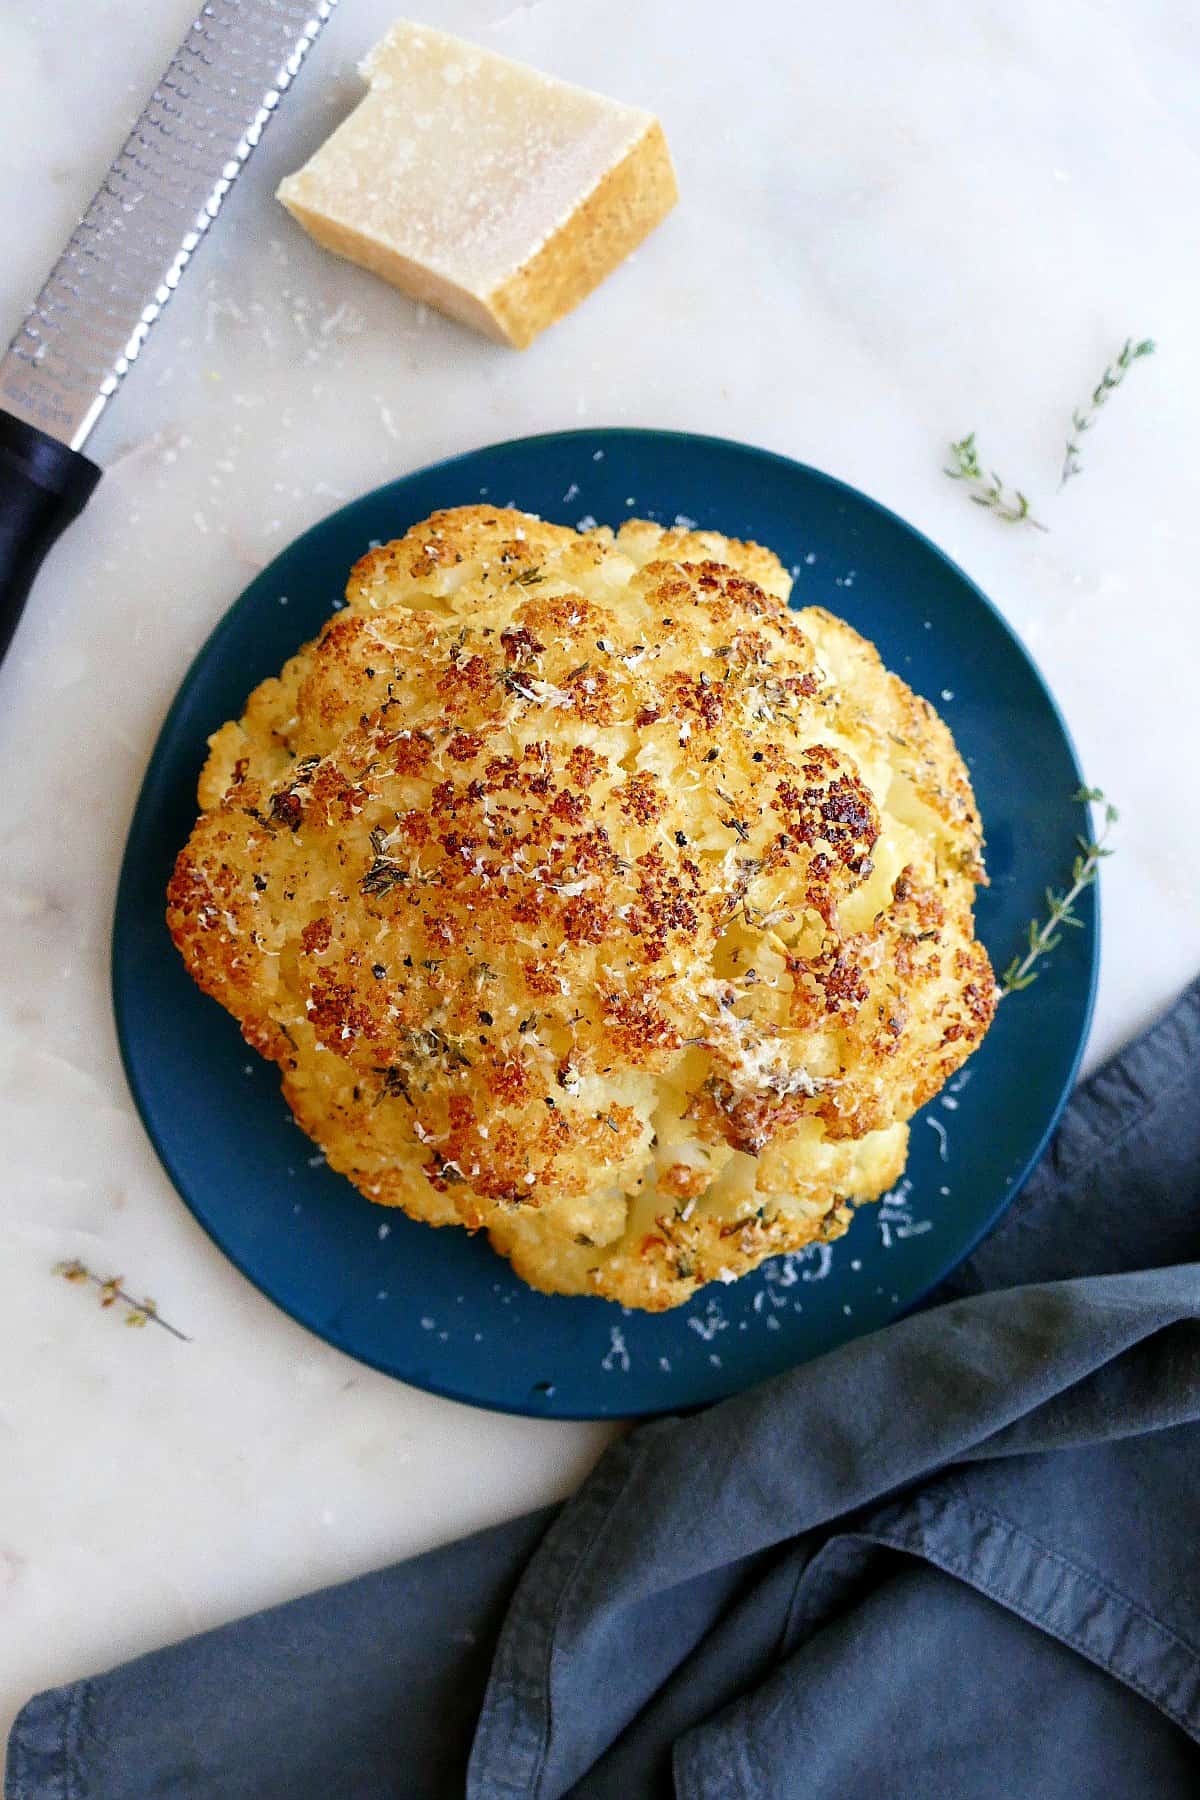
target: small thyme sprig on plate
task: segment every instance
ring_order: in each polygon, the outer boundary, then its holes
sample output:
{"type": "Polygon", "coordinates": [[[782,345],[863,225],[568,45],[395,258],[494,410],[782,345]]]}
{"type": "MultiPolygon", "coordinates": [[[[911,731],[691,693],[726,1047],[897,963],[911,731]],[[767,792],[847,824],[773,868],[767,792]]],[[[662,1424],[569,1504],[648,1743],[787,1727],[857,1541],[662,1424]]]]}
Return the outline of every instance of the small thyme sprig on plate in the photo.
{"type": "Polygon", "coordinates": [[[1127,339],[1114,362],[1106,367],[1087,404],[1072,413],[1072,425],[1075,436],[1067,441],[1059,485],[1060,489],[1082,469],[1081,448],[1076,439],[1094,427],[1100,410],[1107,402],[1111,394],[1122,384],[1129,369],[1139,360],[1154,353],[1157,346],[1152,338],[1136,341],[1127,339]]]}
{"type": "Polygon", "coordinates": [[[954,460],[954,467],[946,467],[944,471],[949,478],[970,483],[973,489],[969,496],[973,503],[995,512],[997,517],[1011,523],[1026,523],[1043,532],[1048,528],[1033,516],[1028,498],[1018,489],[1009,490],[995,471],[985,471],[980,462],[973,430],[963,438],[950,444],[950,452],[954,460]]]}
{"type": "Polygon", "coordinates": [[[1032,918],[1027,929],[1027,948],[1023,956],[1015,956],[1000,981],[1001,996],[1021,991],[1037,979],[1036,963],[1058,946],[1061,926],[1081,928],[1083,923],[1075,914],[1074,907],[1085,889],[1095,881],[1101,859],[1113,854],[1106,843],[1110,830],[1119,818],[1117,809],[1099,789],[1082,788],[1072,797],[1081,804],[1093,803],[1103,806],[1104,823],[1097,839],[1078,837],[1079,851],[1074,860],[1071,886],[1063,893],[1048,887],[1045,892],[1047,915],[1042,923],[1032,918]]]}
{"type": "Polygon", "coordinates": [[[157,1324],[181,1341],[190,1342],[190,1338],[160,1315],[155,1302],[151,1298],[136,1299],[123,1289],[121,1275],[102,1279],[77,1258],[55,1264],[52,1272],[74,1283],[84,1282],[91,1283],[99,1289],[101,1307],[108,1308],[119,1302],[129,1309],[123,1322],[130,1327],[143,1327],[150,1322],[157,1324]]]}

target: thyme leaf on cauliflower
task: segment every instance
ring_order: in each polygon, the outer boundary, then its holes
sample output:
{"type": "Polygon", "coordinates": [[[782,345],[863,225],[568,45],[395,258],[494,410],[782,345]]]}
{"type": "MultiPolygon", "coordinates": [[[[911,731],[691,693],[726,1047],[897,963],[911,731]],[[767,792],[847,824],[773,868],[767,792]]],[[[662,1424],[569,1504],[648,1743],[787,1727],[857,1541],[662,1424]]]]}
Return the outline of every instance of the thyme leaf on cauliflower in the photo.
{"type": "Polygon", "coordinates": [[[410,879],[408,870],[396,859],[388,855],[385,836],[380,830],[373,830],[370,834],[370,842],[373,854],[373,860],[360,882],[361,891],[366,894],[379,896],[390,892],[393,887],[410,879]]]}

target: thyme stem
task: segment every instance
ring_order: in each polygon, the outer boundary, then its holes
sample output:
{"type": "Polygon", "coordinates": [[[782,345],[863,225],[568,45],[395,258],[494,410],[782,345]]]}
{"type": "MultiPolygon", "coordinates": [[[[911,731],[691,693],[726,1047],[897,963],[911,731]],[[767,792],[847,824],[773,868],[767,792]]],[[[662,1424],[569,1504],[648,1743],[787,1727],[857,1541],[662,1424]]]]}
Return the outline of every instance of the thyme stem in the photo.
{"type": "Polygon", "coordinates": [[[1060,490],[1082,470],[1082,452],[1077,439],[1095,426],[1099,413],[1114,391],[1122,384],[1129,369],[1139,360],[1154,353],[1156,348],[1155,340],[1149,338],[1137,341],[1127,338],[1115,361],[1106,367],[1087,404],[1074,410],[1072,417],[1073,437],[1068,437],[1059,485],[1060,490]]]}
{"type": "Polygon", "coordinates": [[[148,1298],[137,1300],[120,1286],[123,1277],[101,1278],[77,1259],[55,1263],[52,1272],[71,1282],[89,1282],[100,1290],[102,1306],[108,1307],[119,1301],[129,1309],[125,1321],[130,1326],[143,1326],[148,1322],[156,1323],[180,1341],[191,1342],[189,1337],[161,1316],[154,1301],[148,1298]]]}
{"type": "Polygon", "coordinates": [[[973,430],[961,440],[952,442],[949,447],[955,466],[945,468],[944,472],[950,479],[967,482],[972,487],[969,497],[974,504],[993,511],[998,518],[1010,523],[1026,523],[1043,532],[1048,528],[1032,514],[1029,500],[1021,490],[1009,489],[996,472],[985,470],[980,462],[975,435],[973,430]]]}
{"type": "Polygon", "coordinates": [[[1030,920],[1027,930],[1027,948],[1023,956],[1014,956],[1000,983],[1001,997],[1026,989],[1037,979],[1036,963],[1056,948],[1061,940],[1059,933],[1062,926],[1081,927],[1083,922],[1074,914],[1075,905],[1085,889],[1096,881],[1100,861],[1113,853],[1105,844],[1112,826],[1119,819],[1118,811],[1099,789],[1082,788],[1072,797],[1082,804],[1092,803],[1103,804],[1104,824],[1097,839],[1078,838],[1080,849],[1074,860],[1071,885],[1063,892],[1046,888],[1047,916],[1041,924],[1035,919],[1030,920]]]}

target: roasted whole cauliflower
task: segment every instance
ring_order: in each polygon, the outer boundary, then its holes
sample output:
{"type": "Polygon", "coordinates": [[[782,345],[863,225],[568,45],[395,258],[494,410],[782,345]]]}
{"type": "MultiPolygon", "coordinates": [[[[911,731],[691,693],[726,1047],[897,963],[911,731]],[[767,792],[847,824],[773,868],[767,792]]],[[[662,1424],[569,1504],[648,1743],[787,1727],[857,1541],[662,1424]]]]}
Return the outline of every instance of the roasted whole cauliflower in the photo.
{"type": "Polygon", "coordinates": [[[973,935],[973,890],[982,877],[980,818],[949,730],[850,627],[821,609],[789,611],[787,574],[762,546],[640,522],[580,532],[510,510],[475,506],[438,513],[354,567],[343,609],[214,736],[198,792],[202,811],[169,885],[168,925],[194,979],[240,1021],[246,1041],[280,1067],[285,1098],[330,1162],[370,1199],[432,1224],[481,1229],[534,1287],[664,1310],[775,1255],[841,1234],[856,1203],[879,1197],[903,1172],[909,1118],[962,1063],[989,1027],[997,992],[986,954],[973,935]]]}

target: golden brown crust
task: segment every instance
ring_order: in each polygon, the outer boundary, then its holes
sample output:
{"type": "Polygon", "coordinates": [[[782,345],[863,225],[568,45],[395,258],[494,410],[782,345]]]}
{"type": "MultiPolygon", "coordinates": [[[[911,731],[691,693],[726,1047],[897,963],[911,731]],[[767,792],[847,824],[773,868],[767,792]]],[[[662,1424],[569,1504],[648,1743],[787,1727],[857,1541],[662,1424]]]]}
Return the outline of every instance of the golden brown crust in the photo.
{"type": "Polygon", "coordinates": [[[215,736],[200,788],[204,812],[178,862],[169,897],[169,926],[196,980],[239,1018],[248,1041],[279,1064],[296,1118],[365,1195],[435,1223],[481,1228],[533,1285],[658,1309],[845,1227],[851,1202],[884,1193],[903,1169],[907,1119],[959,1066],[991,1021],[995,983],[971,923],[982,836],[968,781],[946,728],[849,628],[825,613],[788,611],[786,573],[762,547],[641,522],[582,534],[504,509],[469,507],[438,514],[356,564],[343,610],[215,736]]]}
{"type": "Polygon", "coordinates": [[[576,307],[645,240],[674,206],[679,196],[674,169],[661,124],[654,119],[621,160],[608,171],[567,220],[528,261],[487,298],[487,304],[507,343],[523,349],[542,331],[576,307]]]}

